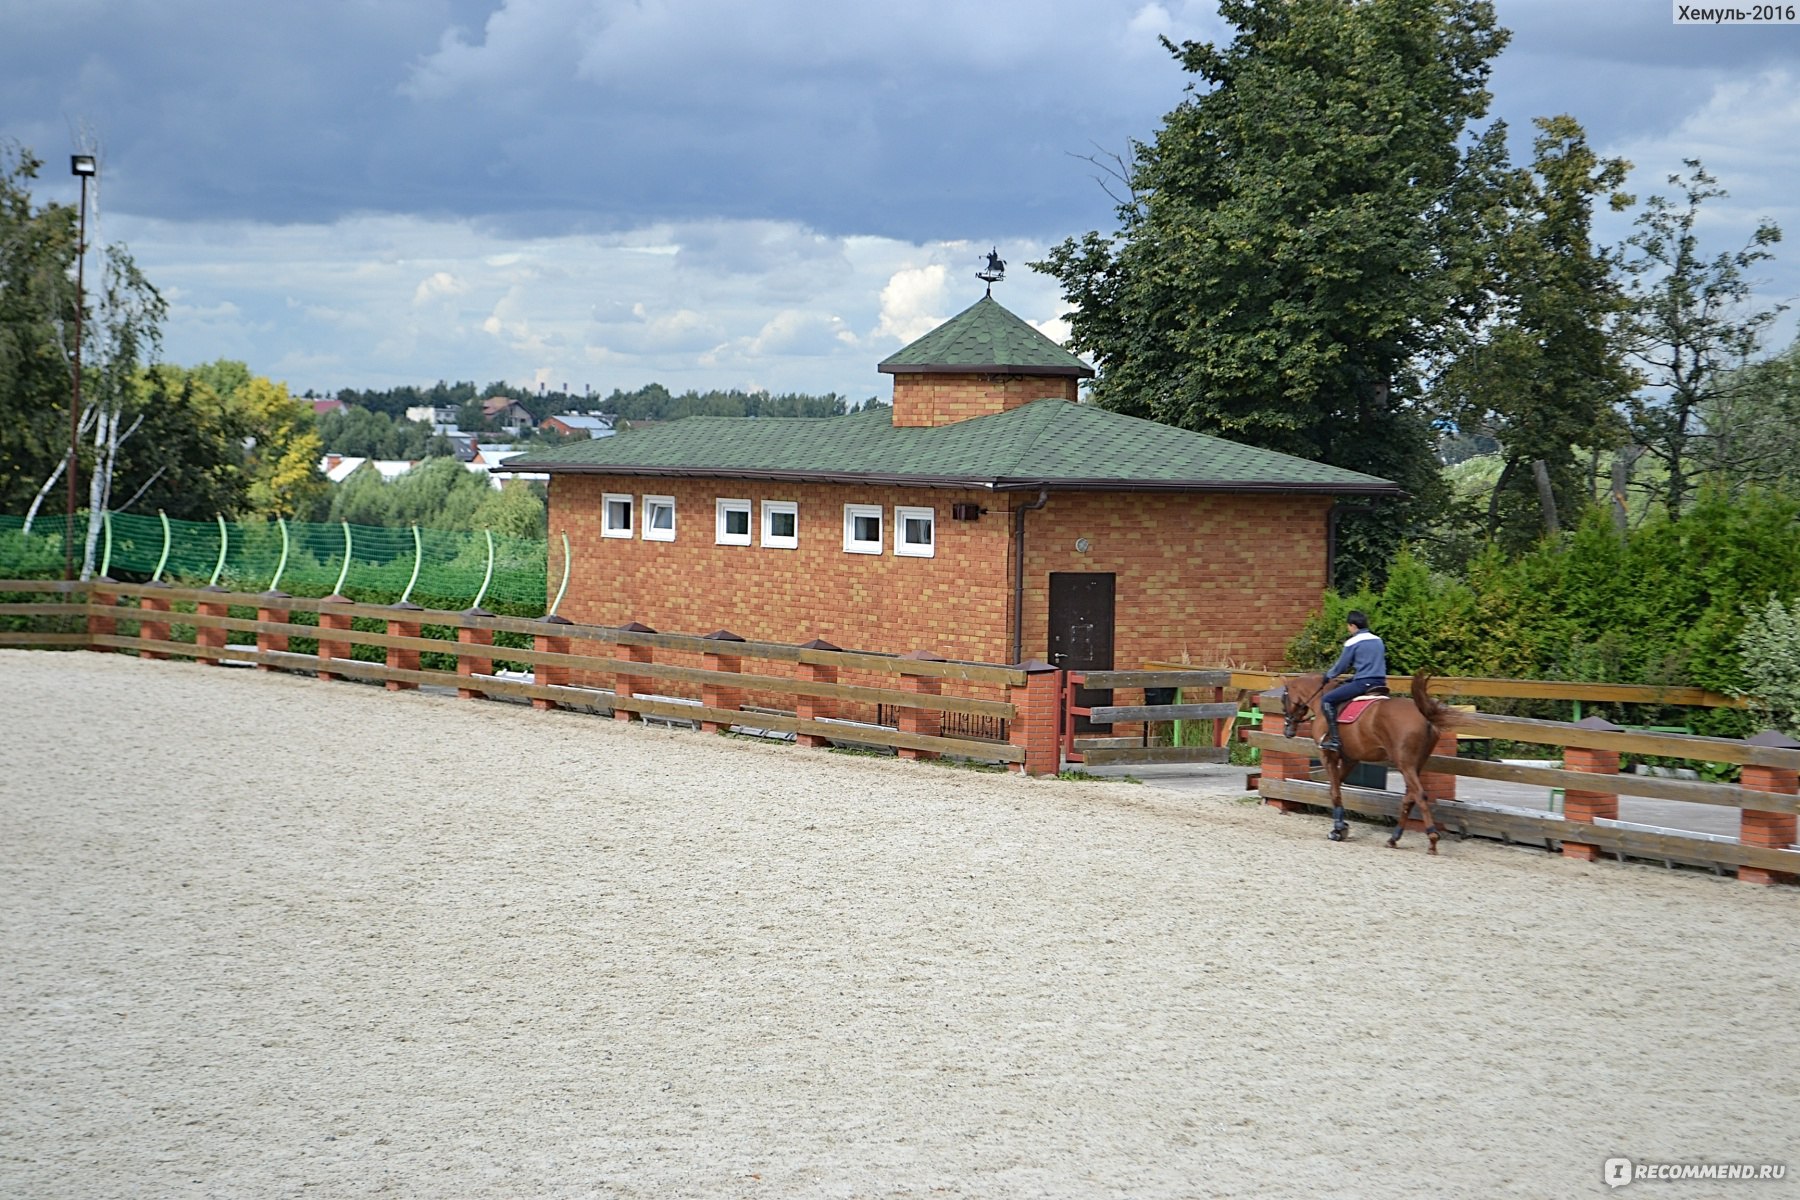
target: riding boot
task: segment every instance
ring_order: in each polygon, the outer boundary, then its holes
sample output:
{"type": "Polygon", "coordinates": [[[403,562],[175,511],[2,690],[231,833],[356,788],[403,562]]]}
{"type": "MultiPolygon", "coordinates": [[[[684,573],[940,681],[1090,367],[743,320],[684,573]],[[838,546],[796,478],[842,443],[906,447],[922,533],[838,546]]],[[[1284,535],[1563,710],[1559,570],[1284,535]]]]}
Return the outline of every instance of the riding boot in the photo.
{"type": "Polygon", "coordinates": [[[1322,703],[1321,709],[1327,723],[1327,734],[1320,744],[1322,750],[1341,751],[1341,746],[1337,716],[1337,706],[1329,703],[1322,703]]]}

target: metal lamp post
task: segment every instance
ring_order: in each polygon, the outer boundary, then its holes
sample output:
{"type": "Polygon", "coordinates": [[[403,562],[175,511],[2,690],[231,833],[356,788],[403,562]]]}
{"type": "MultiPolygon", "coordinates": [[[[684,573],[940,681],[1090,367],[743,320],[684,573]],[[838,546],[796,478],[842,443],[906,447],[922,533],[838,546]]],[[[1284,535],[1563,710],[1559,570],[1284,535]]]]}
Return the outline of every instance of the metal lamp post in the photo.
{"type": "Polygon", "coordinates": [[[80,181],[80,205],[78,251],[77,294],[69,455],[65,541],[65,578],[72,581],[75,577],[74,550],[79,432],[81,409],[81,391],[83,320],[85,303],[84,292],[86,201],[88,179],[98,174],[95,155],[71,155],[71,171],[80,181]]]}

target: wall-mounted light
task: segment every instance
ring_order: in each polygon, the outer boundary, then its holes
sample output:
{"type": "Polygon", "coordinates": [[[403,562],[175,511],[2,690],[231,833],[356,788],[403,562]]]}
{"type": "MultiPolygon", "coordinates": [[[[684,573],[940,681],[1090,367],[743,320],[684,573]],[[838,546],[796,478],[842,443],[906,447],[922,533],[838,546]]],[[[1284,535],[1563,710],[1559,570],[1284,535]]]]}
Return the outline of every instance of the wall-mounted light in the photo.
{"type": "Polygon", "coordinates": [[[977,521],[983,512],[979,504],[971,502],[960,502],[952,504],[952,516],[955,521],[977,521]]]}

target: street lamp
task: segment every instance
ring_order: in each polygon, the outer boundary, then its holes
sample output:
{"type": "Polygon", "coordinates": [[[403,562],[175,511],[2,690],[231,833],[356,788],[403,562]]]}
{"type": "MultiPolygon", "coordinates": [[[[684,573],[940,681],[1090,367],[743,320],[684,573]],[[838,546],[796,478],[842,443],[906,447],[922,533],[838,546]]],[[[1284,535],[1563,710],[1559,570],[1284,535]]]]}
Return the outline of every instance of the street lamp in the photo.
{"type": "Polygon", "coordinates": [[[73,370],[73,397],[71,407],[71,426],[68,467],[67,510],[65,533],[65,578],[72,581],[75,577],[74,550],[79,431],[81,408],[81,360],[84,305],[85,231],[87,207],[86,195],[88,179],[97,175],[97,161],[94,155],[77,154],[71,156],[71,173],[80,179],[80,206],[78,248],[77,300],[73,370]]]}

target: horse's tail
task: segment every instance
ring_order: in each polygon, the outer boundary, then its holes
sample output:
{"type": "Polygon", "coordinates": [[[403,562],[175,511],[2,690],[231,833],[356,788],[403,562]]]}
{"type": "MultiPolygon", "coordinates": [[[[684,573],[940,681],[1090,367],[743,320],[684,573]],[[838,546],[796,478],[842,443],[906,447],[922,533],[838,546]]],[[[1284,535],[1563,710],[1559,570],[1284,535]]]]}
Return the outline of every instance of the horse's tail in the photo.
{"type": "Polygon", "coordinates": [[[1411,682],[1411,694],[1415,707],[1429,724],[1439,731],[1455,728],[1466,723],[1465,715],[1429,695],[1431,676],[1423,671],[1414,675],[1411,682]]]}

